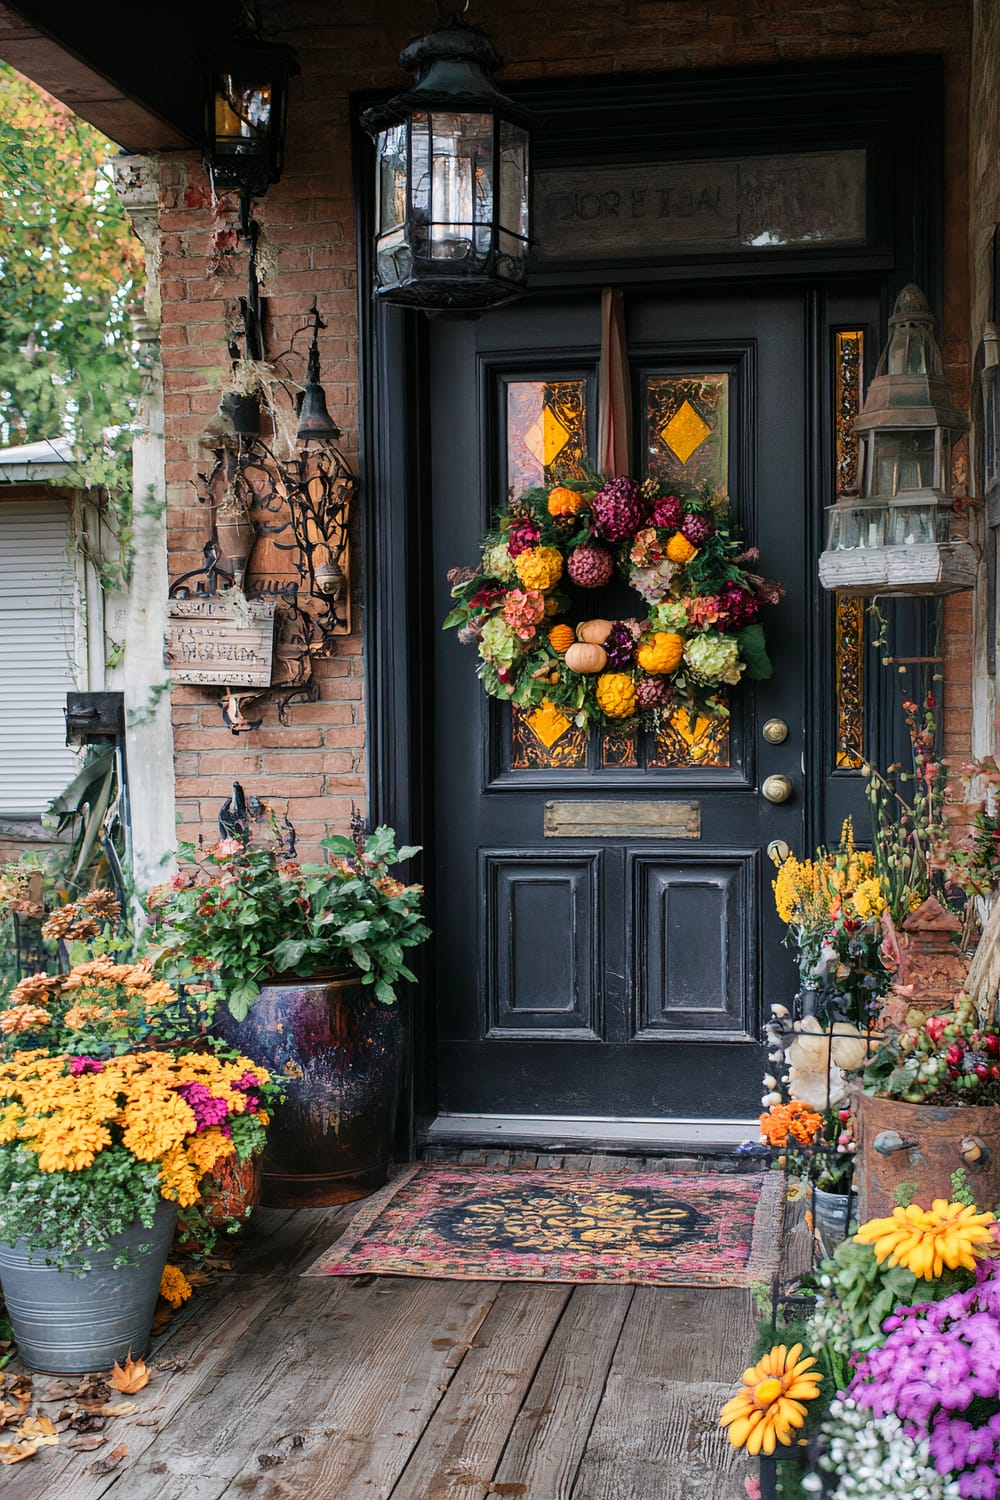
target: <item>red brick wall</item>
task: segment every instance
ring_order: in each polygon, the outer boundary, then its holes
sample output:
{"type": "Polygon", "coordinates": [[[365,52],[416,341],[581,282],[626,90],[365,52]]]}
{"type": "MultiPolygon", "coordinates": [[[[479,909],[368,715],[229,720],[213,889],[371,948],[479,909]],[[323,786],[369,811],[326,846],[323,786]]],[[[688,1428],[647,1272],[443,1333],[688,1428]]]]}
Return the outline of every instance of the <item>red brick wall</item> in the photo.
{"type": "MultiPolygon", "coordinates": [[[[470,18],[489,32],[509,64],[502,77],[509,81],[547,76],[771,64],[794,60],[852,58],[907,52],[940,53],[945,61],[947,202],[946,287],[942,344],[958,402],[967,400],[968,366],[966,89],[969,63],[968,0],[708,0],[577,0],[540,6],[534,0],[477,0],[470,18]]],[[[292,83],[286,173],[256,208],[278,260],[269,284],[272,350],[285,348],[315,293],[328,326],[321,343],[324,385],[349,452],[357,445],[356,292],[348,91],[403,84],[396,56],[417,30],[433,25],[436,12],[397,0],[379,6],[380,21],[371,22],[372,7],[357,0],[270,0],[261,7],[263,32],[296,48],[304,72],[292,83]]],[[[211,834],[216,813],[234,778],[290,815],[306,845],[330,830],[344,831],[353,803],[363,804],[364,714],[357,597],[354,636],[343,641],[336,659],[316,665],[322,700],[290,709],[291,728],[281,727],[269,706],[262,729],[235,739],[222,725],[218,705],[207,690],[179,689],[175,695],[177,793],[182,837],[211,834]]],[[[205,184],[195,160],[180,156],[164,164],[162,295],[167,434],[169,529],[172,575],[198,566],[206,519],[192,488],[200,436],[218,401],[207,376],[226,367],[224,305],[242,292],[243,267],[229,279],[211,275],[211,209],[188,207],[188,187],[205,184]]],[[[947,604],[949,675],[945,697],[948,741],[968,749],[970,610],[963,598],[947,604]]]]}

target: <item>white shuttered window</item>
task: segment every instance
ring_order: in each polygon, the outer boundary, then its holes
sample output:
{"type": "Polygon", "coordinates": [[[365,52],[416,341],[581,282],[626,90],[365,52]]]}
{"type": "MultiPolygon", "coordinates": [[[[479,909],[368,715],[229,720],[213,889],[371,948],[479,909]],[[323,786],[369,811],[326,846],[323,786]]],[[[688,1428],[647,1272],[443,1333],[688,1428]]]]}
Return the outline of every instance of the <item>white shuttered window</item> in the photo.
{"type": "Polygon", "coordinates": [[[0,817],[37,817],[65,787],[79,768],[79,757],[65,745],[64,707],[67,690],[74,687],[72,665],[75,654],[75,583],[68,553],[70,518],[64,502],[49,500],[0,502],[0,817]]]}

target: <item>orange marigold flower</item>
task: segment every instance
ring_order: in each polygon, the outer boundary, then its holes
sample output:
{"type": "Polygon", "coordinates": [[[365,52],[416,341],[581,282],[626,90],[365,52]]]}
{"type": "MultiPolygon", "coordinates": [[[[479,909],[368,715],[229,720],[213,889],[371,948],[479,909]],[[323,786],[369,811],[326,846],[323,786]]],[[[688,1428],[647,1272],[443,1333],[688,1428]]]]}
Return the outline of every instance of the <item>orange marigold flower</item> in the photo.
{"type": "Polygon", "coordinates": [[[51,1019],[50,1012],[41,1007],[29,1004],[19,1004],[10,1007],[0,1013],[0,1032],[9,1035],[35,1030],[49,1023],[51,1019]]]}
{"type": "Polygon", "coordinates": [[[772,1146],[780,1148],[792,1143],[807,1145],[813,1141],[822,1124],[822,1116],[800,1101],[794,1099],[786,1103],[776,1104],[759,1117],[762,1139],[772,1146]]]}

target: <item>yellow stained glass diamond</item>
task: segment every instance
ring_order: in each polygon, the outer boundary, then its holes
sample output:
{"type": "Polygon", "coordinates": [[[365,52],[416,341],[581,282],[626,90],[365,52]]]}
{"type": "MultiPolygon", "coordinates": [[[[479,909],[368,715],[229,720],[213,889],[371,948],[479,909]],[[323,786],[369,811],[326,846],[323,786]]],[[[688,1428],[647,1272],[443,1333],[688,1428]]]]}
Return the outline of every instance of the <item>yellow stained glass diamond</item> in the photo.
{"type": "Polygon", "coordinates": [[[522,439],[526,448],[533,458],[545,468],[550,466],[569,440],[570,431],[549,406],[544,406],[540,415],[525,432],[522,439]]]}
{"type": "Polygon", "coordinates": [[[669,448],[682,463],[686,463],[692,455],[710,433],[711,429],[694,408],[689,401],[685,400],[671,419],[661,430],[660,434],[669,448]]]}
{"type": "Polygon", "coordinates": [[[550,750],[557,741],[571,726],[572,722],[562,711],[546,700],[536,709],[525,717],[525,722],[546,749],[550,750]]]}

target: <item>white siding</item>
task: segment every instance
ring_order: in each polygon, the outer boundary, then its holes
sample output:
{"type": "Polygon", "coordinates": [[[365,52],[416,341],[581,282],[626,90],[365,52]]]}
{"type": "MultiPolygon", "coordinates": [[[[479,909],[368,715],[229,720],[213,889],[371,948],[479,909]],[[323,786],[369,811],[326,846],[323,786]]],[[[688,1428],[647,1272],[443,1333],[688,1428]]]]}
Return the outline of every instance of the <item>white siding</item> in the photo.
{"type": "Polygon", "coordinates": [[[0,502],[0,816],[37,816],[68,783],[79,767],[79,757],[65,745],[64,696],[74,685],[72,664],[75,652],[75,583],[69,556],[69,513],[65,502],[47,499],[36,501],[0,502]]]}

